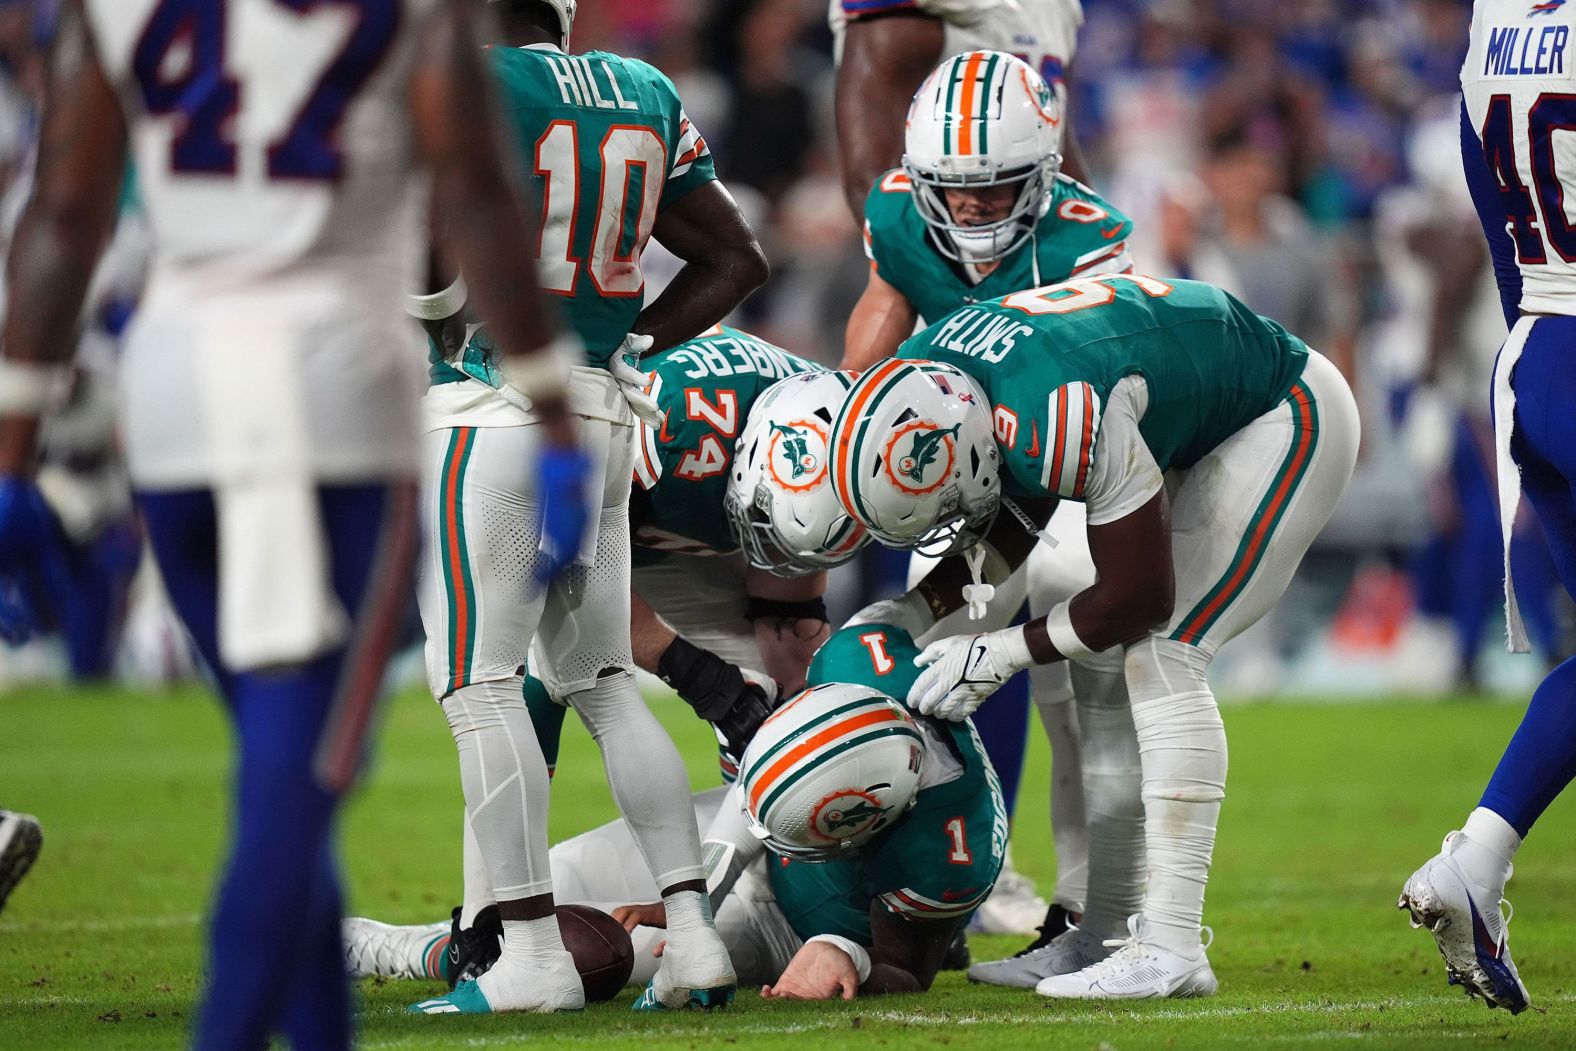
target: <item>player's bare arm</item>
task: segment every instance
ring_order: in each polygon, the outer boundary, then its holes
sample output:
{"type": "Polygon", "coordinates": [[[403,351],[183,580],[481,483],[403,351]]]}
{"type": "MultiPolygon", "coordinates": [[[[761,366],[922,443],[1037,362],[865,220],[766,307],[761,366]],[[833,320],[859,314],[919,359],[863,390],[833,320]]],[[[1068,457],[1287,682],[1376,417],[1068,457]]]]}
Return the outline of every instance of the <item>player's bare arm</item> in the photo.
{"type": "MultiPolygon", "coordinates": [[[[537,216],[524,202],[517,180],[510,180],[510,155],[501,143],[491,95],[479,57],[482,53],[463,0],[452,0],[433,15],[423,34],[420,60],[410,84],[410,109],[418,151],[433,174],[435,225],[443,234],[446,249],[465,275],[469,291],[505,357],[530,357],[548,354],[555,331],[540,294],[533,257],[518,246],[536,243],[537,216]]],[[[535,397],[534,410],[559,444],[571,444],[574,436],[565,400],[561,396],[535,397]]]]}
{"type": "Polygon", "coordinates": [[[871,904],[870,916],[873,944],[870,949],[871,969],[869,977],[860,988],[865,995],[928,991],[962,922],[956,919],[934,920],[910,920],[892,913],[878,901],[871,904]]]}
{"type": "MultiPolygon", "coordinates": [[[[1069,615],[1077,636],[1091,649],[1097,652],[1142,636],[1170,619],[1173,611],[1175,586],[1168,501],[1163,488],[1139,509],[1124,517],[1103,525],[1090,525],[1086,531],[1097,576],[1096,584],[1071,598],[1069,615]]],[[[1031,656],[1040,664],[1062,658],[1050,640],[1045,616],[1028,623],[1024,632],[1031,656]]]]}
{"type": "MultiPolygon", "coordinates": [[[[98,61],[78,0],[65,3],[49,66],[33,196],[18,225],[7,263],[9,301],[4,330],[4,360],[8,365],[42,371],[64,365],[77,345],[75,335],[84,297],[98,259],[113,230],[127,147],[127,130],[120,104],[98,61]]],[[[15,475],[30,472],[40,416],[35,412],[0,417],[0,474],[15,475]]]]}
{"type": "Polygon", "coordinates": [[[857,20],[848,25],[836,85],[836,120],[845,198],[854,217],[862,223],[866,196],[878,176],[897,165],[904,152],[904,120],[916,89],[942,57],[945,29],[940,19],[915,11],[903,11],[857,20]]]}
{"type": "MultiPolygon", "coordinates": [[[[938,620],[964,607],[966,603],[963,588],[973,582],[973,575],[965,557],[960,554],[944,558],[914,587],[914,592],[923,599],[932,617],[938,620]]],[[[1002,512],[992,525],[984,541],[1000,558],[1009,572],[1025,564],[1039,538],[1030,532],[1012,515],[1002,512]]],[[[1018,498],[1013,502],[1034,522],[1041,528],[1048,522],[1059,500],[1018,498]]]]}
{"type": "Polygon", "coordinates": [[[751,569],[746,579],[755,637],[765,666],[762,670],[781,686],[785,694],[796,692],[803,687],[811,658],[830,635],[823,599],[826,585],[825,571],[794,578],[778,577],[761,570],[751,569]]]}
{"type": "Polygon", "coordinates": [[[769,278],[769,265],[743,213],[721,182],[712,180],[686,194],[659,214],[653,229],[653,237],[686,264],[663,291],[638,317],[631,331],[652,338],[651,352],[663,350],[700,334],[722,320],[769,278]]]}
{"type": "Polygon", "coordinates": [[[902,342],[913,334],[918,315],[908,298],[880,276],[872,264],[866,288],[850,316],[845,333],[845,348],[841,368],[861,371],[894,354],[902,342]]]}

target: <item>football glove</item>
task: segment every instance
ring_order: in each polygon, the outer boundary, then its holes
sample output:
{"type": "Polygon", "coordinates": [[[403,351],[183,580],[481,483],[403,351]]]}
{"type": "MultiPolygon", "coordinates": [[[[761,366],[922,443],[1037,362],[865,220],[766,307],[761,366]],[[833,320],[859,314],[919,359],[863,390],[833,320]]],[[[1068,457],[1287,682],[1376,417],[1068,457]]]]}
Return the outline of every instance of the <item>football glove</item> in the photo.
{"type": "Polygon", "coordinates": [[[587,454],[577,447],[550,446],[542,450],[538,464],[538,494],[543,506],[541,521],[541,557],[537,570],[538,583],[545,584],[554,579],[572,564],[580,552],[589,518],[585,485],[591,466],[587,454]]]}
{"type": "Polygon", "coordinates": [[[913,684],[907,699],[908,705],[922,714],[950,721],[961,721],[973,713],[991,694],[1016,673],[1034,664],[1021,625],[993,632],[968,636],[955,636],[933,643],[914,659],[915,665],[926,669],[913,684]]]}
{"type": "Polygon", "coordinates": [[[736,667],[715,654],[693,644],[679,635],[664,652],[658,662],[658,673],[701,717],[714,725],[722,736],[726,752],[736,760],[741,759],[746,747],[760,726],[776,707],[781,692],[774,680],[762,673],[736,667]]]}
{"type": "Polygon", "coordinates": [[[663,420],[663,415],[656,401],[645,389],[652,383],[652,376],[638,368],[640,356],[653,345],[652,337],[630,333],[625,338],[610,360],[609,369],[626,401],[636,416],[652,427],[661,427],[663,420]]]}

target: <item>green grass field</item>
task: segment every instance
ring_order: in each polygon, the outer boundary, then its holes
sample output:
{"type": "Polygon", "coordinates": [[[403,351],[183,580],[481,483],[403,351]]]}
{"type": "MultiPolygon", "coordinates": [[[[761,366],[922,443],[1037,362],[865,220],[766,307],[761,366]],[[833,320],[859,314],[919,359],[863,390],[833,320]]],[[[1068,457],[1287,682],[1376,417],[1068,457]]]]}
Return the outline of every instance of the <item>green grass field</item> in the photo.
{"type": "MultiPolygon", "coordinates": [[[[1557,804],[1522,857],[1514,883],[1516,956],[1538,1008],[1514,1019],[1448,989],[1430,938],[1409,928],[1393,906],[1400,883],[1470,807],[1520,708],[1460,702],[1440,705],[1279,704],[1228,709],[1231,772],[1207,914],[1217,937],[1210,955],[1223,989],[1215,999],[1115,1006],[1052,1004],[1029,993],[969,986],[960,975],[945,975],[929,995],[821,1005],[765,1003],[746,990],[731,1013],[714,1016],[633,1016],[630,994],[576,1016],[467,1018],[406,1016],[402,1007],[438,988],[429,983],[365,983],[360,1035],[365,1048],[501,1048],[540,1039],[577,1046],[685,1051],[702,1046],[801,1047],[810,1039],[840,1048],[1112,1048],[1329,1047],[1332,1040],[1376,1048],[1576,1047],[1576,868],[1570,854],[1576,811],[1557,804]]],[[[179,1047],[192,1014],[204,908],[225,812],[227,741],[217,707],[193,689],[166,698],[114,691],[34,690],[0,697],[0,804],[39,814],[47,828],[44,855],[0,919],[0,1049],[179,1047]]],[[[447,729],[429,701],[406,693],[388,708],[376,772],[349,812],[342,834],[352,909],[395,923],[442,919],[458,893],[459,789],[447,729]]],[[[590,741],[577,727],[568,737],[555,788],[554,836],[570,834],[614,816],[590,741]]],[[[1048,771],[1043,742],[1036,739],[1016,833],[1016,862],[1047,886],[1054,870],[1045,824],[1048,771]]],[[[658,705],[686,751],[697,787],[714,783],[714,753],[705,731],[674,702],[658,705]]],[[[1019,939],[975,938],[976,959],[1018,948],[1019,939]]]]}

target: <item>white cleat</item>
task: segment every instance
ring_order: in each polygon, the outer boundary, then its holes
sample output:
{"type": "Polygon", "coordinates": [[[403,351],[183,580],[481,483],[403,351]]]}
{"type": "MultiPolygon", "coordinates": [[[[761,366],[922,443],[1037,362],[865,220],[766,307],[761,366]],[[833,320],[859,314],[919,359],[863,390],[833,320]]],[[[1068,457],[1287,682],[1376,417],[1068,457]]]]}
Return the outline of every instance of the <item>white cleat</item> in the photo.
{"type": "Polygon", "coordinates": [[[677,945],[671,937],[664,949],[658,970],[634,1005],[636,1011],[690,1008],[708,1010],[725,1007],[732,1003],[737,985],[736,975],[725,945],[713,927],[687,931],[677,945]]]}
{"type": "Polygon", "coordinates": [[[43,837],[39,820],[30,815],[0,809],[0,908],[4,907],[6,900],[35,862],[42,848],[43,837]]]}
{"type": "Polygon", "coordinates": [[[1048,906],[1031,879],[1015,869],[1009,857],[1004,864],[993,889],[971,918],[968,928],[971,932],[991,934],[1034,935],[1045,917],[1048,906]]]}
{"type": "Polygon", "coordinates": [[[1108,940],[1104,944],[1116,949],[1109,957],[1073,973],[1048,977],[1036,985],[1036,992],[1046,997],[1076,999],[1132,999],[1201,997],[1213,995],[1219,987],[1205,953],[1209,942],[1201,946],[1196,957],[1189,957],[1148,941],[1147,923],[1141,913],[1128,920],[1129,936],[1123,939],[1108,940]]]}
{"type": "Polygon", "coordinates": [[[1459,830],[1447,834],[1439,854],[1427,862],[1406,881],[1397,906],[1409,912],[1413,927],[1424,927],[1431,931],[1446,965],[1448,983],[1462,986],[1469,996],[1482,997],[1489,1007],[1503,1007],[1515,1015],[1529,1007],[1530,997],[1511,958],[1508,946],[1508,915],[1501,915],[1503,900],[1499,890],[1473,882],[1454,854],[1465,838],[1459,830]]]}
{"type": "Polygon", "coordinates": [[[1027,950],[1009,958],[976,964],[968,968],[967,977],[971,982],[1018,988],[1035,988],[1043,979],[1079,971],[1110,956],[1114,950],[1096,936],[1073,926],[1043,946],[1027,950]]]}
{"type": "Polygon", "coordinates": [[[568,950],[556,954],[551,964],[526,966],[501,959],[475,981],[461,981],[450,994],[415,1003],[406,1009],[411,1013],[433,1014],[483,1014],[513,1012],[551,1013],[583,1010],[586,1002],[582,980],[568,950]]]}
{"type": "Polygon", "coordinates": [[[441,964],[450,939],[450,922],[411,926],[396,926],[361,917],[351,917],[342,920],[342,938],[347,970],[351,978],[379,977],[411,979],[442,978],[441,964]]]}

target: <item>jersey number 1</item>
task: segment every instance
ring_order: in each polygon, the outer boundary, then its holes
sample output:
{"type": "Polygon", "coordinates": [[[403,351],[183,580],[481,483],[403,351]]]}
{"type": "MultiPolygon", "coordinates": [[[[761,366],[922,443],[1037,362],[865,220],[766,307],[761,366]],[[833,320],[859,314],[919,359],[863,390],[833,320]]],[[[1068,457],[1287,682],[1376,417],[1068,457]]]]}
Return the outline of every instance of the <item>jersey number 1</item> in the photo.
{"type": "MultiPolygon", "coordinates": [[[[233,124],[242,101],[240,84],[226,70],[227,3],[210,0],[162,0],[153,12],[134,50],[132,64],[147,112],[158,116],[179,115],[184,121],[171,142],[171,170],[178,173],[232,175],[239,170],[233,124]]],[[[356,15],[343,47],[321,75],[285,132],[267,146],[267,174],[270,179],[337,180],[343,172],[343,154],[336,139],[347,109],[376,70],[396,38],[401,14],[400,0],[272,0],[275,4],[303,16],[325,7],[351,8],[356,15]]]]}

